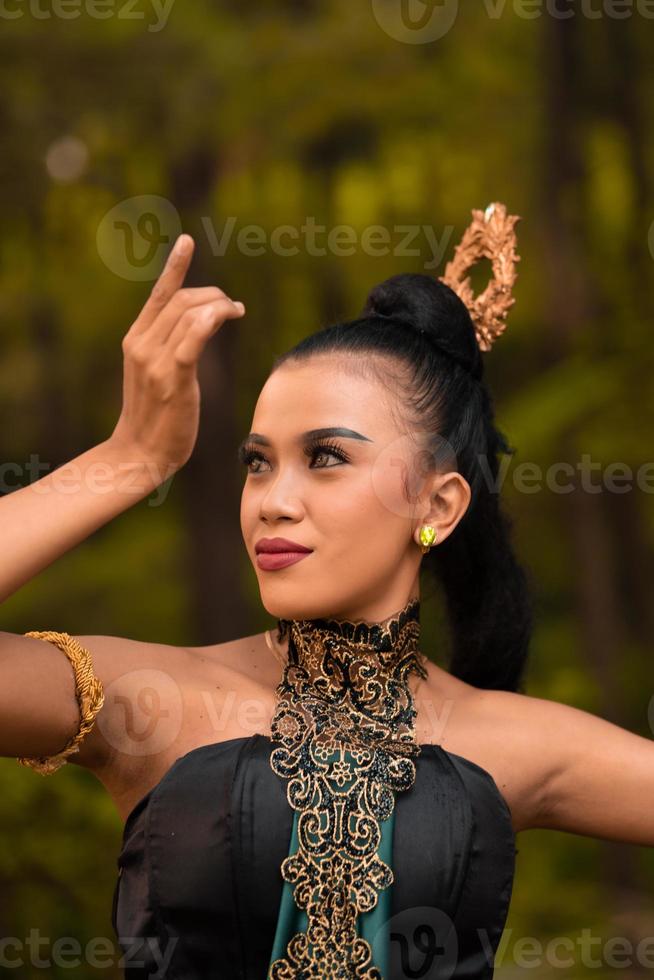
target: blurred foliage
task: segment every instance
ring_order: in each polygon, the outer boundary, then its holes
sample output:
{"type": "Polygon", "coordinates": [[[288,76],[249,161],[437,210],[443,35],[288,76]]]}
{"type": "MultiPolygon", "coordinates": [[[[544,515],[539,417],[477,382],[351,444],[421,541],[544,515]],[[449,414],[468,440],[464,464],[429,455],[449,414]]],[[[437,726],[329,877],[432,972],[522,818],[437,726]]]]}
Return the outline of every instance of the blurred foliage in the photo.
{"type": "MultiPolygon", "coordinates": [[[[274,356],[323,323],[356,315],[373,284],[398,271],[442,271],[474,208],[498,199],[520,216],[517,305],[487,367],[500,426],[518,452],[509,462],[503,494],[515,522],[516,545],[538,582],[538,612],[528,691],[602,714],[619,701],[621,723],[645,736],[652,685],[651,618],[645,601],[652,585],[653,512],[644,488],[597,502],[596,525],[581,522],[569,496],[543,484],[525,493],[517,469],[526,459],[547,474],[554,462],[588,456],[603,467],[619,459],[636,470],[649,460],[653,401],[651,327],[653,92],[650,21],[581,18],[568,28],[574,74],[562,77],[551,17],[522,18],[508,5],[495,17],[480,5],[462,5],[452,31],[433,44],[401,44],[382,30],[369,5],[336,0],[218,3],[174,4],[162,29],[152,30],[154,11],[141,4],[142,17],[37,17],[25,6],[22,16],[4,21],[0,44],[0,117],[2,121],[0,277],[1,336],[0,383],[4,459],[60,465],[109,435],[120,411],[121,338],[141,306],[150,285],[117,275],[102,260],[95,241],[100,223],[112,206],[135,195],[161,195],[177,208],[211,279],[247,304],[247,318],[234,329],[233,445],[246,432],[258,391],[274,356]],[[342,223],[355,228],[357,245],[350,255],[311,255],[300,238],[297,255],[284,255],[268,246],[270,233],[284,224],[300,229],[310,216],[329,230],[342,223]],[[611,672],[594,659],[592,578],[603,553],[591,527],[598,526],[608,542],[611,621],[620,644],[609,649],[611,672]],[[398,246],[397,225],[429,226],[442,249],[435,264],[429,238],[419,234],[409,252],[365,250],[360,235],[379,224],[398,246]],[[49,151],[65,135],[80,140],[89,158],[75,179],[56,179],[46,164],[49,151]],[[250,223],[266,230],[262,255],[246,255],[233,240],[250,223]],[[233,218],[234,236],[220,256],[211,242],[233,218]]],[[[27,937],[35,927],[46,937],[113,938],[109,914],[121,828],[111,801],[92,775],[72,765],[48,780],[3,759],[0,922],[4,936],[27,937]]],[[[58,562],[3,605],[3,630],[61,629],[183,644],[198,641],[189,581],[184,484],[174,479],[163,507],[143,501],[58,562]]],[[[633,864],[622,888],[614,873],[619,847],[556,832],[520,834],[516,884],[498,976],[524,969],[511,964],[518,938],[579,937],[585,928],[602,937],[651,935],[654,857],[646,848],[631,848],[633,864]]],[[[259,606],[254,576],[242,554],[239,576],[251,634],[270,624],[259,606]]],[[[422,611],[427,650],[440,662],[440,621],[430,603],[422,611]]],[[[85,962],[47,969],[51,977],[96,975],[85,962]]],[[[234,465],[230,444],[215,464],[216,479],[234,465]]],[[[42,968],[26,965],[12,971],[15,977],[41,977],[42,968]]],[[[565,976],[579,977],[589,969],[577,957],[565,976]]],[[[558,973],[548,963],[531,971],[540,978],[558,973]]],[[[113,964],[103,975],[121,976],[113,964]]]]}

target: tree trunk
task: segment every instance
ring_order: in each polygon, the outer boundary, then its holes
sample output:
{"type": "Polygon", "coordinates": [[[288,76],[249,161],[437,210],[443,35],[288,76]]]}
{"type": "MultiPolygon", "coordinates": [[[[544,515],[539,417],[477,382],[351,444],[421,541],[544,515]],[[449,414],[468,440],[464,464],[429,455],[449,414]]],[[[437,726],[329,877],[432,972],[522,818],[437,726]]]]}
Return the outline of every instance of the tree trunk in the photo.
{"type": "MultiPolygon", "coordinates": [[[[222,642],[251,633],[251,616],[244,599],[238,573],[243,561],[243,543],[240,529],[238,472],[235,459],[235,449],[237,444],[235,372],[237,335],[234,323],[228,322],[210,339],[201,357],[197,371],[202,394],[202,407],[198,438],[191,458],[175,478],[181,482],[188,538],[187,574],[190,587],[194,646],[222,642]]],[[[208,146],[187,149],[172,173],[172,200],[182,216],[183,227],[202,228],[199,217],[210,214],[211,192],[218,177],[219,163],[216,152],[208,146]]],[[[217,285],[215,263],[206,242],[196,236],[196,251],[184,284],[190,286],[217,285]]],[[[229,294],[230,284],[222,280],[219,284],[229,294]]]]}

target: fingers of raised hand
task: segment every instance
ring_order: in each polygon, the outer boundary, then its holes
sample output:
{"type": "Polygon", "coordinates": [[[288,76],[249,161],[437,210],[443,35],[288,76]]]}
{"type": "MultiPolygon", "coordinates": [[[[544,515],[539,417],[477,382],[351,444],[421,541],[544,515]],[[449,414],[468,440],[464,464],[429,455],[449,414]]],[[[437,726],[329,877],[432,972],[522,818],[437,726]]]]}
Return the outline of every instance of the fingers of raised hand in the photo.
{"type": "Polygon", "coordinates": [[[177,368],[193,366],[197,361],[208,339],[225,320],[242,316],[245,310],[224,295],[212,302],[190,307],[180,316],[164,344],[151,341],[150,332],[129,340],[125,338],[123,345],[128,373],[131,378],[133,368],[144,376],[146,383],[172,394],[171,379],[177,368]]]}
{"type": "Polygon", "coordinates": [[[176,291],[169,300],[165,307],[146,329],[138,319],[123,338],[123,352],[127,351],[134,342],[138,340],[139,344],[144,341],[155,346],[160,346],[165,344],[173,329],[183,315],[210,302],[225,298],[226,294],[218,286],[183,288],[176,291]]]}
{"type": "Polygon", "coordinates": [[[167,348],[178,367],[192,367],[197,361],[208,340],[226,319],[240,318],[246,310],[242,304],[238,305],[229,298],[225,297],[207,305],[198,312],[191,310],[182,315],[170,336],[167,348]]]}
{"type": "Polygon", "coordinates": [[[187,324],[193,320],[199,310],[213,302],[224,300],[231,302],[222,289],[212,286],[207,287],[187,288],[178,290],[148,329],[147,338],[155,344],[162,345],[166,343],[176,326],[184,319],[187,324]]]}
{"type": "Polygon", "coordinates": [[[156,281],[146,302],[133,326],[132,330],[136,333],[146,330],[180,287],[188,270],[194,250],[195,244],[190,235],[183,234],[178,237],[161,273],[156,281]]]}

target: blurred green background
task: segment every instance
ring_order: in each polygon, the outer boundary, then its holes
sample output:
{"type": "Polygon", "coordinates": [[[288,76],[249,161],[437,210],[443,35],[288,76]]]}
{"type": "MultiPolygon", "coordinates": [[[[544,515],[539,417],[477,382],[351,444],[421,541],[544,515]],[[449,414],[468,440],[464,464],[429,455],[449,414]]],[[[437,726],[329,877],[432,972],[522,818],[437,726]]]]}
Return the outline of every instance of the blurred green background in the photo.
{"type": "MultiPolygon", "coordinates": [[[[509,326],[486,363],[500,427],[515,447],[502,493],[515,522],[516,545],[538,584],[537,619],[526,693],[567,702],[651,738],[654,535],[651,452],[653,415],[654,85],[651,56],[654,24],[644,3],[412,3],[389,0],[276,0],[173,3],[165,10],[146,3],[13,3],[0,12],[1,213],[0,268],[3,493],[36,479],[109,436],[121,410],[121,339],[140,309],[175,234],[187,230],[197,243],[187,285],[217,284],[247,306],[247,316],[217,333],[202,356],[203,416],[194,456],[158,497],[152,494],[62,558],[2,605],[2,630],[52,629],[188,645],[218,643],[270,627],[240,535],[239,498],[243,475],[234,457],[273,357],[324,324],[357,315],[371,286],[397,271],[442,272],[474,209],[499,200],[518,216],[519,274],[509,326]],[[596,492],[556,490],[554,466],[591,467],[596,492]],[[616,462],[632,469],[620,492],[605,485],[616,462]],[[526,462],[539,477],[527,493],[517,477],[526,462]],[[338,241],[328,233],[342,224],[354,229],[338,241]],[[307,223],[323,226],[311,245],[307,223]],[[35,458],[48,468],[30,477],[35,458]]],[[[3,758],[0,803],[0,935],[25,943],[33,928],[50,937],[114,939],[109,916],[122,826],[111,801],[94,775],[71,764],[48,779],[3,758]]],[[[601,950],[617,936],[634,944],[620,975],[637,977],[652,969],[634,947],[654,931],[654,855],[651,850],[546,831],[518,834],[517,878],[496,976],[607,977],[616,972],[601,950]],[[545,947],[553,937],[570,937],[575,948],[568,966],[557,966],[545,947]],[[586,929],[595,937],[596,968],[583,963],[579,945],[586,929]]],[[[422,603],[424,651],[444,666],[446,641],[432,603],[422,603]]],[[[117,950],[108,968],[50,966],[48,977],[120,977],[117,950]]],[[[28,979],[45,975],[23,952],[7,951],[24,962],[6,974],[28,979]]],[[[481,263],[472,276],[478,288],[490,273],[481,263]]]]}

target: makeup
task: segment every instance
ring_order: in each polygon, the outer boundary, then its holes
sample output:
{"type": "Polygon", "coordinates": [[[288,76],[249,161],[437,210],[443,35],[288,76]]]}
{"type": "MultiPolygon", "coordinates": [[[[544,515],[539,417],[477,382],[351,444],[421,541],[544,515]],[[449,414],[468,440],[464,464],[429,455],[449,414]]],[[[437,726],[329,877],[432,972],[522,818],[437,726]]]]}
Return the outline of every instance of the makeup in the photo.
{"type": "Polygon", "coordinates": [[[261,569],[269,571],[281,569],[300,561],[312,553],[310,552],[259,552],[256,557],[257,566],[261,569]]]}

